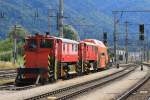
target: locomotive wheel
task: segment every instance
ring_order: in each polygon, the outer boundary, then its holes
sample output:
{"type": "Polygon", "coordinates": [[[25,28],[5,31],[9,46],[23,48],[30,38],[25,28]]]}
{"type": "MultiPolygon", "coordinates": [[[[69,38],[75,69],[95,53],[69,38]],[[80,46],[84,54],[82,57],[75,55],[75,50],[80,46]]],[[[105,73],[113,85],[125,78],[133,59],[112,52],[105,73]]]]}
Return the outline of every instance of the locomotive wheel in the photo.
{"type": "Polygon", "coordinates": [[[82,66],[81,66],[78,64],[76,64],[76,71],[78,76],[81,76],[82,74],[82,66]]]}
{"type": "Polygon", "coordinates": [[[84,72],[87,76],[88,75],[90,71],[89,66],[87,63],[84,63],[84,72]]]}
{"type": "Polygon", "coordinates": [[[69,75],[68,71],[69,73],[69,69],[68,65],[65,65],[63,68],[64,72],[64,76],[63,79],[69,79],[69,75]]]}
{"type": "Polygon", "coordinates": [[[49,82],[55,82],[54,75],[54,71],[52,70],[49,71],[50,74],[49,78],[49,82]]]}
{"type": "Polygon", "coordinates": [[[47,82],[46,81],[43,77],[39,79],[41,80],[40,81],[41,85],[43,85],[47,82]]]}
{"type": "Polygon", "coordinates": [[[22,83],[23,80],[21,74],[18,74],[15,80],[15,85],[17,86],[21,86],[25,85],[23,81],[22,83]]]}
{"type": "Polygon", "coordinates": [[[87,72],[90,73],[90,70],[91,66],[89,62],[87,65],[87,68],[88,66],[87,72]]]}
{"type": "Polygon", "coordinates": [[[86,65],[87,67],[86,63],[83,63],[84,73],[85,75],[87,71],[86,72],[87,68],[86,65]]]}
{"type": "Polygon", "coordinates": [[[94,72],[97,72],[97,62],[94,62],[93,64],[94,72]]]}
{"type": "Polygon", "coordinates": [[[15,86],[21,86],[22,84],[21,80],[17,78],[15,80],[15,86]]]}
{"type": "Polygon", "coordinates": [[[58,68],[58,79],[61,79],[61,75],[62,77],[61,72],[61,68],[62,64],[60,63],[57,64],[58,68]]]}

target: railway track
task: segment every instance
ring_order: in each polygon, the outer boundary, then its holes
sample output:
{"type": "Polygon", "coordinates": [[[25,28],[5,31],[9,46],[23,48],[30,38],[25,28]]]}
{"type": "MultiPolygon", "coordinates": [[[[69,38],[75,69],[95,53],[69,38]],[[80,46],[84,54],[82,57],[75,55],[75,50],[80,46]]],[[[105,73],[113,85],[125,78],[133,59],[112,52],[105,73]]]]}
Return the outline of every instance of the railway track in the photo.
{"type": "Polygon", "coordinates": [[[29,98],[25,99],[28,100],[35,100],[42,99],[44,100],[48,98],[46,97],[50,97],[49,96],[55,99],[56,100],[64,100],[68,99],[72,97],[80,94],[90,90],[101,86],[107,83],[111,82],[124,76],[135,70],[138,67],[136,66],[132,67],[130,66],[126,68],[125,69],[110,75],[111,76],[106,76],[102,78],[97,79],[82,83],[78,84],[68,87],[60,89],[53,91],[52,91],[48,93],[43,94],[29,98]]]}
{"type": "MultiPolygon", "coordinates": [[[[16,87],[14,84],[14,82],[9,82],[11,83],[5,83],[7,84],[0,85],[0,90],[10,90],[11,91],[16,90],[14,91],[19,90],[23,90],[35,87],[35,85],[24,86],[22,87],[16,87]]],[[[4,80],[11,79],[15,79],[17,75],[17,74],[16,70],[12,69],[6,69],[8,70],[2,69],[4,70],[0,70],[0,81],[1,79],[4,80]]]]}
{"type": "MultiPolygon", "coordinates": [[[[145,76],[147,77],[145,77],[141,80],[135,85],[122,94],[116,99],[118,100],[125,100],[136,91],[141,87],[147,82],[150,80],[150,72],[145,76]]],[[[150,67],[150,65],[145,64],[145,65],[150,67]]]]}
{"type": "Polygon", "coordinates": [[[0,70],[0,79],[14,79],[16,76],[17,75],[16,70],[10,69],[8,70],[0,70]]]}
{"type": "MultiPolygon", "coordinates": [[[[12,82],[7,84],[1,85],[0,86],[0,90],[6,90],[13,91],[17,91],[29,89],[34,88],[39,86],[41,85],[36,86],[38,85],[31,85],[27,86],[17,87],[14,85],[14,82],[12,82]]],[[[5,79],[8,78],[6,79],[11,78],[15,78],[16,76],[16,72],[17,71],[13,70],[9,69],[11,70],[0,70],[0,79],[5,79]]],[[[132,65],[134,64],[131,64],[127,65],[121,65],[121,67],[133,66],[132,65]]]]}

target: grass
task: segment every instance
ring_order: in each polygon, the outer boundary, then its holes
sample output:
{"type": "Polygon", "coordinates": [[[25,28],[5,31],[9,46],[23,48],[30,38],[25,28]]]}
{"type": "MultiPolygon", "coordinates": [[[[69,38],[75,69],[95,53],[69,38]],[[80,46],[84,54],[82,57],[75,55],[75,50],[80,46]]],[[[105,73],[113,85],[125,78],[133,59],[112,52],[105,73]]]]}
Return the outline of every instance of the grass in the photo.
{"type": "Polygon", "coordinates": [[[0,61],[0,69],[15,69],[19,66],[16,64],[11,63],[13,62],[8,62],[0,61]]]}
{"type": "Polygon", "coordinates": [[[22,56],[18,56],[17,59],[17,63],[15,64],[12,63],[13,59],[12,57],[10,61],[0,61],[0,69],[14,69],[18,68],[18,67],[23,65],[24,61],[23,62],[23,57],[22,56]]]}
{"type": "Polygon", "coordinates": [[[17,62],[17,66],[23,66],[24,62],[23,57],[22,56],[18,56],[17,62]]]}
{"type": "Polygon", "coordinates": [[[1,85],[13,82],[16,80],[14,79],[7,79],[7,80],[5,79],[1,79],[0,81],[0,85],[1,85]]]}

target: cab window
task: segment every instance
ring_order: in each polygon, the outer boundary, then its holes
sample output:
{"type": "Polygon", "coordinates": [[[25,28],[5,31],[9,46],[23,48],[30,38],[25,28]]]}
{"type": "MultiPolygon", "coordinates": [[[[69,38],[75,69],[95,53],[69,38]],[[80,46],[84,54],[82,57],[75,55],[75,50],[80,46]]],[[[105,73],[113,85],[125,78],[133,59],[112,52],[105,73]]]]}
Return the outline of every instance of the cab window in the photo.
{"type": "Polygon", "coordinates": [[[45,39],[46,40],[41,40],[40,44],[40,48],[52,48],[53,46],[53,40],[49,40],[45,39]]]}
{"type": "Polygon", "coordinates": [[[63,50],[65,53],[65,44],[63,44],[63,50]]]}
{"type": "Polygon", "coordinates": [[[67,52],[69,52],[69,46],[70,44],[68,42],[67,47],[67,52]]]}
{"type": "Polygon", "coordinates": [[[76,44],[72,44],[72,51],[76,52],[78,47],[77,46],[76,44]]]}
{"type": "Polygon", "coordinates": [[[75,49],[74,44],[72,44],[72,51],[76,51],[73,49],[75,49]]]}
{"type": "Polygon", "coordinates": [[[78,51],[78,45],[76,43],[75,47],[75,51],[78,51]]]}
{"type": "Polygon", "coordinates": [[[34,49],[37,48],[37,41],[35,39],[26,40],[28,41],[27,44],[28,42],[28,46],[30,49],[34,49]]]}

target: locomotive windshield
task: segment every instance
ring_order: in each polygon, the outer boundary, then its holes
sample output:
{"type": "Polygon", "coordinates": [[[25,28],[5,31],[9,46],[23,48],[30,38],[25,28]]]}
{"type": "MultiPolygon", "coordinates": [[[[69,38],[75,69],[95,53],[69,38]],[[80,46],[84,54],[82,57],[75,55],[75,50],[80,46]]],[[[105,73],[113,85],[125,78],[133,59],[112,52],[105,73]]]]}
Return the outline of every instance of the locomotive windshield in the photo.
{"type": "Polygon", "coordinates": [[[47,39],[42,40],[44,39],[42,39],[40,43],[40,48],[52,48],[53,46],[53,40],[47,39]]]}
{"type": "Polygon", "coordinates": [[[27,40],[28,44],[28,46],[30,49],[34,49],[37,48],[37,41],[34,39],[29,39],[31,40],[27,40]]]}

